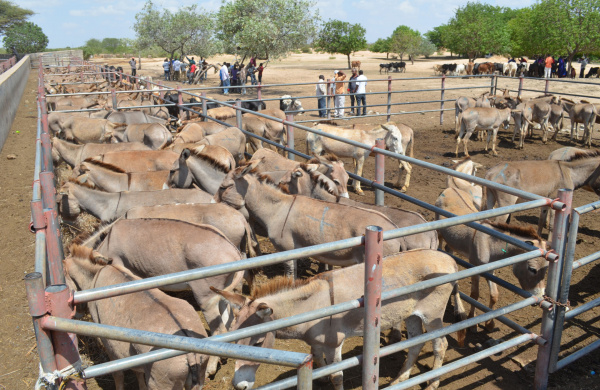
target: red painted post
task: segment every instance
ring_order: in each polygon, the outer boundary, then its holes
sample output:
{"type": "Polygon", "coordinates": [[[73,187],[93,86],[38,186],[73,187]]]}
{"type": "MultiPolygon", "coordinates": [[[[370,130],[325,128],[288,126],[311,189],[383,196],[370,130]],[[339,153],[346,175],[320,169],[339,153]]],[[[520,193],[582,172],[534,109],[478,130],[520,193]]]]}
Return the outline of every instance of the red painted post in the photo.
{"type": "MultiPolygon", "coordinates": [[[[377,184],[384,185],[384,173],[385,169],[384,162],[384,155],[376,152],[375,161],[376,159],[375,172],[375,181],[377,184]]],[[[382,190],[375,188],[375,204],[380,206],[384,206],[384,193],[382,190]]],[[[377,139],[375,146],[381,149],[385,149],[385,143],[384,139],[377,139]]]]}
{"type": "Polygon", "coordinates": [[[525,77],[521,76],[519,78],[518,96],[520,98],[522,93],[523,87],[524,78],[525,77]]]}
{"type": "Polygon", "coordinates": [[[388,76],[388,92],[387,111],[387,122],[390,122],[391,120],[391,112],[392,92],[392,76],[388,76]]]}
{"type": "MultiPolygon", "coordinates": [[[[287,138],[287,144],[288,148],[293,149],[295,148],[294,141],[294,126],[290,125],[291,124],[286,124],[287,138]]],[[[286,121],[289,122],[294,122],[294,115],[292,114],[287,114],[286,117],[286,121]]],[[[292,153],[287,152],[287,158],[291,160],[295,160],[295,155],[292,153]]]]}
{"type": "Polygon", "coordinates": [[[60,225],[58,222],[58,216],[57,211],[50,209],[44,211],[44,216],[46,220],[47,229],[46,230],[46,244],[48,267],[51,284],[64,284],[64,277],[62,263],[63,257],[64,259],[60,229],[60,225]]]}
{"type": "Polygon", "coordinates": [[[42,133],[49,134],[49,127],[48,118],[47,103],[45,97],[44,98],[43,95],[40,103],[41,105],[40,110],[41,108],[41,113],[42,133]]]}
{"type": "Polygon", "coordinates": [[[441,99],[440,108],[440,125],[444,124],[443,123],[444,115],[444,110],[445,82],[446,78],[445,74],[442,75],[441,84],[441,96],[440,101],[441,99]]]}
{"type": "Polygon", "coordinates": [[[49,133],[42,133],[40,138],[42,150],[42,154],[41,163],[42,163],[41,170],[43,172],[53,172],[52,148],[50,137],[49,133]]]}
{"type": "Polygon", "coordinates": [[[159,95],[161,99],[161,100],[164,104],[164,94],[163,85],[161,81],[158,81],[159,89],[159,95]]]}
{"type": "Polygon", "coordinates": [[[365,233],[365,259],[364,304],[365,308],[364,319],[363,358],[362,386],[363,390],[374,390],[378,389],[379,383],[379,357],[381,314],[381,300],[382,280],[383,258],[383,231],[381,227],[375,226],[367,226],[365,233]]]}

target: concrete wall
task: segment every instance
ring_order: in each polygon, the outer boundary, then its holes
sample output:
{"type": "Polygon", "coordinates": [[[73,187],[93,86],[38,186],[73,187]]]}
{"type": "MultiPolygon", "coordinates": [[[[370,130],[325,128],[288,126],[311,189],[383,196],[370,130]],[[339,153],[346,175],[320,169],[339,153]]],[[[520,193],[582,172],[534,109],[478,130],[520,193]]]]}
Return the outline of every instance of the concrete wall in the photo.
{"type": "Polygon", "coordinates": [[[30,57],[26,56],[4,73],[0,75],[0,151],[1,151],[10,130],[26,84],[30,73],[30,57]]]}
{"type": "Polygon", "coordinates": [[[67,50],[51,52],[31,53],[29,55],[31,59],[31,67],[37,69],[39,66],[39,59],[43,54],[43,65],[47,65],[64,66],[68,65],[71,57],[83,58],[83,50],[79,49],[75,49],[73,50],[67,50]]]}

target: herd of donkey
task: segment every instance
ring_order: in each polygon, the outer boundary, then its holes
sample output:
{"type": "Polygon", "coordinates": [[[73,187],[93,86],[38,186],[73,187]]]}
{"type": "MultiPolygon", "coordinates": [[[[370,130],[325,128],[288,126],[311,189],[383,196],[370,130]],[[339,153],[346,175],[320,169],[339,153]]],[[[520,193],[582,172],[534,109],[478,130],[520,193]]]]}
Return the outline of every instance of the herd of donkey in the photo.
{"type": "MultiPolygon", "coordinates": [[[[114,110],[110,101],[99,101],[98,95],[50,97],[48,103],[55,111],[99,108],[95,111],[48,113],[49,128],[53,138],[52,152],[56,169],[69,172],[69,178],[58,184],[57,206],[65,223],[74,223],[82,212],[92,215],[99,222],[96,229],[71,241],[63,267],[71,289],[90,289],[128,281],[238,261],[261,254],[254,228],[259,226],[278,252],[360,236],[370,224],[389,230],[427,222],[420,213],[350,200],[348,193],[348,176],[341,158],[352,158],[359,176],[368,151],[309,132],[306,140],[312,160],[297,163],[267,148],[235,127],[235,118],[218,111],[211,113],[234,126],[227,126],[192,115],[183,115],[174,122],[164,107],[153,107],[154,101],[143,99],[143,93],[117,94],[118,107],[149,106],[140,110],[114,110]],[[254,151],[248,160],[245,151],[254,151]]],[[[192,290],[193,297],[213,335],[362,297],[364,248],[356,247],[315,256],[314,260],[337,268],[306,279],[298,279],[294,260],[286,264],[285,276],[254,284],[254,271],[240,271],[169,287],[169,291],[192,290]],[[244,281],[250,289],[250,296],[239,294],[244,281]]],[[[486,131],[494,155],[498,129],[513,118],[521,149],[524,138],[539,123],[545,144],[552,129],[556,138],[566,114],[572,122],[571,137],[579,139],[578,124],[584,124],[583,145],[590,147],[598,107],[547,95],[525,101],[505,94],[497,96],[462,97],[456,100],[457,158],[459,144],[464,142],[464,157],[456,162],[455,170],[474,175],[481,166],[468,157],[467,143],[474,130],[486,131]]],[[[383,284],[390,289],[458,271],[455,261],[439,247],[463,256],[476,266],[523,252],[523,250],[464,225],[384,241],[383,284]]],[[[89,303],[87,307],[93,321],[109,325],[194,337],[207,337],[207,329],[190,303],[156,289],[89,303]]],[[[583,188],[600,193],[600,152],[562,147],[544,161],[516,161],[499,163],[485,174],[485,179],[551,198],[560,188],[583,188]]],[[[341,361],[343,339],[363,334],[363,313],[358,310],[278,330],[240,343],[272,348],[276,337],[300,339],[310,345],[317,367],[341,361]]],[[[400,329],[404,320],[409,338],[440,328],[448,300],[453,296],[455,314],[462,319],[467,317],[455,282],[384,302],[381,329],[400,329]]],[[[199,389],[218,369],[219,358],[190,353],[135,369],[141,389],[199,389]]],[[[517,197],[448,175],[447,186],[434,205],[457,215],[515,204],[517,197]]],[[[409,126],[389,122],[385,124],[342,126],[331,123],[315,123],[320,130],[371,145],[381,137],[390,151],[411,156],[414,133],[409,126]]],[[[523,289],[543,295],[547,261],[542,257],[517,264],[513,271],[523,289]]],[[[546,221],[541,218],[538,230],[506,223],[508,215],[481,224],[545,249],[541,231],[546,221]]],[[[242,129],[280,143],[285,135],[283,123],[246,113],[242,129]]],[[[101,339],[107,354],[113,360],[150,351],[151,346],[101,339]]],[[[238,361],[232,383],[236,389],[251,389],[256,381],[257,363],[238,361]]],[[[394,383],[407,379],[423,345],[411,347],[394,383]]],[[[434,369],[441,367],[448,344],[444,336],[433,340],[434,369]]],[[[77,80],[79,75],[46,76],[46,92],[51,93],[59,84],[77,80]]],[[[397,184],[403,191],[409,187],[411,165],[402,161],[405,179],[397,184]]],[[[333,373],[330,378],[336,390],[343,390],[343,372],[333,373]]],[[[94,89],[127,88],[126,83],[106,81],[94,89]]],[[[490,308],[498,301],[498,289],[490,282],[490,308]]],[[[260,112],[284,120],[285,113],[275,108],[260,112]]],[[[473,278],[471,296],[479,298],[479,276],[473,278]]],[[[123,373],[114,374],[116,389],[124,389],[123,373]]],[[[89,85],[69,86],[75,92],[89,92],[89,85]]],[[[459,345],[465,342],[465,332],[456,335],[459,345]]],[[[433,390],[440,384],[438,377],[429,383],[433,390]]],[[[362,194],[359,181],[353,183],[354,191],[362,194]]],[[[494,328],[493,320],[484,325],[489,330],[494,328]]]]}

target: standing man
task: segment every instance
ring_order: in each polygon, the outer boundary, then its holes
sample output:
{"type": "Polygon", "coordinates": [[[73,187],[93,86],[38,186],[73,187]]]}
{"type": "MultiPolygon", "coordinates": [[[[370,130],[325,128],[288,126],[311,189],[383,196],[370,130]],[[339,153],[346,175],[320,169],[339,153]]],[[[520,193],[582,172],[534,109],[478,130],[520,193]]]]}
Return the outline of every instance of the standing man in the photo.
{"type": "Polygon", "coordinates": [[[348,92],[350,96],[351,104],[351,109],[350,113],[353,117],[355,114],[355,95],[357,87],[357,85],[356,80],[358,76],[357,71],[354,67],[352,70],[352,75],[349,80],[348,87],[348,92]]]}
{"type": "Polygon", "coordinates": [[[260,63],[259,67],[258,68],[258,83],[262,84],[262,79],[263,69],[264,71],[263,63],[260,63]]]}
{"type": "Polygon", "coordinates": [[[188,75],[188,84],[192,84],[195,74],[197,68],[195,63],[193,63],[189,66],[187,77],[188,75]]]}
{"type": "Polygon", "coordinates": [[[580,76],[580,78],[584,78],[585,67],[586,67],[588,63],[588,59],[584,56],[581,61],[580,76]]]}
{"type": "Polygon", "coordinates": [[[175,59],[173,63],[173,80],[178,82],[180,73],[181,67],[181,62],[178,60],[180,59],[175,59]]]}
{"type": "Polygon", "coordinates": [[[356,93],[357,109],[356,116],[360,115],[360,106],[362,101],[363,111],[362,116],[365,116],[367,111],[366,104],[366,91],[367,77],[363,75],[363,70],[359,70],[359,75],[356,81],[357,86],[356,93]]]}
{"type": "Polygon", "coordinates": [[[327,117],[325,107],[326,109],[326,87],[324,77],[324,75],[319,75],[319,80],[316,86],[316,94],[318,101],[319,118],[323,118],[327,117]]]}
{"type": "Polygon", "coordinates": [[[168,58],[165,58],[165,59],[162,66],[163,66],[165,81],[169,81],[170,79],[170,63],[168,58]]]}
{"type": "Polygon", "coordinates": [[[344,84],[346,84],[342,81],[346,79],[346,75],[341,71],[334,71],[335,79],[336,83],[335,84],[335,96],[334,100],[335,114],[335,118],[343,118],[344,116],[345,95],[344,94],[345,90],[344,89],[344,84]]]}
{"type": "Polygon", "coordinates": [[[132,76],[136,76],[136,62],[134,57],[133,56],[129,62],[129,63],[131,70],[131,74],[132,76]]]}
{"type": "Polygon", "coordinates": [[[229,78],[228,64],[224,63],[221,68],[220,71],[220,78],[222,83],[223,89],[223,93],[224,95],[228,95],[230,82],[229,78]]]}
{"type": "Polygon", "coordinates": [[[552,56],[550,55],[548,55],[545,60],[545,64],[544,75],[545,78],[551,78],[551,74],[552,66],[554,63],[555,62],[552,56]]]}

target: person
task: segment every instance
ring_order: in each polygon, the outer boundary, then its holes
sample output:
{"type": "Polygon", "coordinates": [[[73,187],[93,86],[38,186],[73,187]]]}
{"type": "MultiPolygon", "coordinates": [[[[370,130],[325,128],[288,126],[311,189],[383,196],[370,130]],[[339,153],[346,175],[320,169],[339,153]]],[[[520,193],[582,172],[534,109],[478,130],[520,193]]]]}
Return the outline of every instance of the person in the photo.
{"type": "Polygon", "coordinates": [[[238,75],[239,84],[241,87],[241,94],[246,96],[247,90],[245,86],[247,82],[248,72],[247,68],[243,62],[240,66],[240,69],[238,75]]]}
{"type": "Polygon", "coordinates": [[[352,74],[349,80],[348,86],[347,90],[350,96],[351,106],[350,114],[353,116],[355,115],[355,95],[357,87],[357,85],[356,80],[358,76],[357,71],[356,69],[352,69],[352,74]]]}
{"type": "Polygon", "coordinates": [[[585,67],[586,67],[588,63],[588,59],[584,56],[583,58],[582,56],[581,63],[580,74],[580,78],[584,78],[585,67]]]}
{"type": "MultiPolygon", "coordinates": [[[[239,85],[239,65],[236,63],[233,67],[231,73],[231,86],[233,87],[239,85]]],[[[232,88],[231,91],[233,93],[237,93],[239,92],[239,88],[232,88]]]]}
{"type": "Polygon", "coordinates": [[[553,57],[549,55],[548,55],[545,60],[544,78],[551,78],[551,74],[552,66],[553,65],[555,61],[553,57]]]}
{"type": "Polygon", "coordinates": [[[334,71],[335,79],[336,83],[335,84],[335,99],[334,97],[335,117],[338,118],[343,118],[344,116],[345,95],[344,94],[345,90],[344,89],[344,84],[346,84],[342,81],[346,79],[346,75],[341,71],[334,71]]]}
{"type": "Polygon", "coordinates": [[[558,62],[558,76],[559,78],[563,78],[567,76],[566,64],[565,60],[563,56],[560,56],[558,62]]]}
{"type": "Polygon", "coordinates": [[[192,58],[191,56],[191,60],[190,58],[186,56],[186,58],[189,64],[191,65],[195,65],[196,63],[193,56],[192,58]]]}
{"type": "Polygon", "coordinates": [[[318,101],[319,118],[323,118],[326,117],[326,88],[325,79],[324,75],[319,75],[319,80],[316,86],[316,94],[318,101]]]}
{"type": "Polygon", "coordinates": [[[249,63],[249,67],[248,67],[247,72],[248,76],[250,76],[252,86],[257,84],[256,75],[255,77],[256,70],[256,66],[251,63],[249,63]]]}
{"type": "Polygon", "coordinates": [[[508,63],[511,63],[512,62],[516,63],[516,60],[515,59],[511,57],[508,61],[508,63]]]}
{"type": "Polygon", "coordinates": [[[129,63],[131,70],[131,74],[132,76],[136,76],[136,61],[134,57],[133,56],[129,62],[129,63]]]}
{"type": "Polygon", "coordinates": [[[256,57],[254,56],[252,56],[249,62],[255,69],[256,67],[256,57]]]}
{"type": "Polygon", "coordinates": [[[223,94],[228,96],[229,92],[230,78],[228,68],[228,63],[224,63],[221,68],[220,71],[220,79],[222,83],[223,89],[223,94]]]}
{"type": "Polygon", "coordinates": [[[359,70],[359,75],[356,81],[357,86],[356,91],[356,101],[357,105],[356,116],[360,115],[360,106],[362,101],[363,110],[362,115],[363,116],[367,115],[366,98],[366,91],[367,77],[363,75],[363,70],[359,70]]]}
{"type": "Polygon", "coordinates": [[[259,67],[258,68],[258,83],[262,84],[262,75],[264,70],[263,63],[260,63],[259,67]]]}
{"type": "Polygon", "coordinates": [[[175,59],[173,63],[173,79],[174,81],[178,81],[181,68],[181,62],[178,60],[180,59],[175,59]]]}
{"type": "Polygon", "coordinates": [[[168,58],[165,58],[163,65],[165,81],[169,81],[170,79],[170,63],[168,58]]]}
{"type": "Polygon", "coordinates": [[[192,84],[193,79],[197,68],[195,62],[193,64],[192,62],[187,73],[188,79],[188,84],[192,84]]]}

